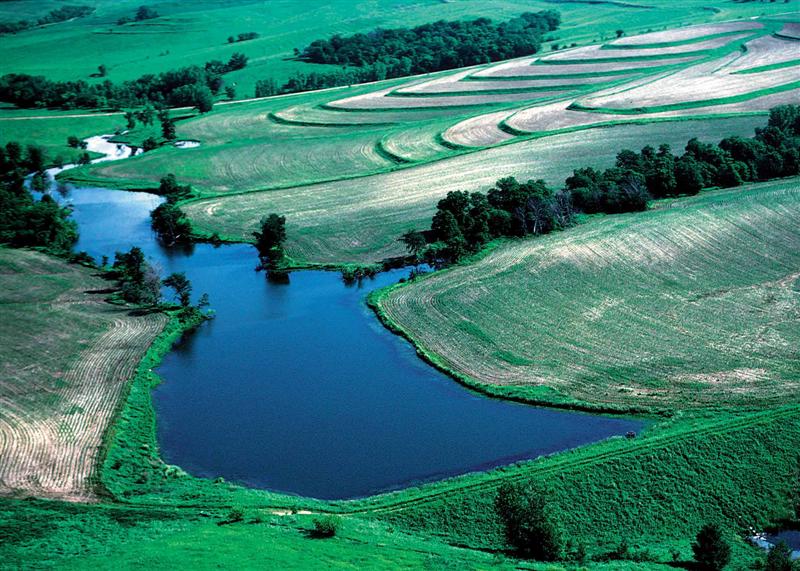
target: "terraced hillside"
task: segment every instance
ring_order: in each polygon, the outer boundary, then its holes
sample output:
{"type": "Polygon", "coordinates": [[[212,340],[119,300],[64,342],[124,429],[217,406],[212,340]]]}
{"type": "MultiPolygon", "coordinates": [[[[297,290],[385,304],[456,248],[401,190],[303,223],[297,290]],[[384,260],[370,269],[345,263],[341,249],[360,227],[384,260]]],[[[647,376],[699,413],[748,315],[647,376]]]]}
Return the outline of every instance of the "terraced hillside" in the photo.
{"type": "Polygon", "coordinates": [[[426,355],[443,367],[477,384],[514,388],[506,392],[556,401],[570,398],[599,406],[707,407],[789,402],[800,395],[800,356],[797,352],[800,310],[800,236],[796,230],[800,215],[800,179],[789,179],[660,203],[649,212],[596,219],[565,232],[503,244],[477,262],[437,273],[387,293],[378,304],[389,320],[414,340],[426,355]]]}
{"type": "Polygon", "coordinates": [[[426,224],[438,199],[451,189],[479,190],[501,176],[542,177],[557,185],[577,165],[575,157],[590,157],[596,166],[605,166],[619,149],[667,142],[679,149],[694,135],[713,142],[731,134],[750,135],[759,115],[778,104],[800,100],[800,61],[794,57],[797,46],[790,34],[794,25],[779,18],[723,22],[662,31],[452,72],[222,106],[210,114],[180,122],[179,137],[202,141],[195,149],[164,148],[127,161],[73,171],[66,176],[89,182],[141,188],[154,186],[167,171],[194,185],[203,198],[184,205],[198,230],[236,240],[247,240],[262,214],[273,211],[286,215],[289,233],[288,253],[300,262],[370,262],[402,253],[395,238],[407,228],[426,224]]]}
{"type": "Polygon", "coordinates": [[[161,314],[133,317],[126,310],[106,303],[102,291],[109,283],[91,275],[90,270],[30,251],[0,249],[0,334],[4,341],[0,349],[2,368],[0,387],[0,495],[33,494],[38,496],[85,500],[94,496],[98,482],[97,467],[104,436],[139,360],[164,325],[165,317],[161,314]]]}

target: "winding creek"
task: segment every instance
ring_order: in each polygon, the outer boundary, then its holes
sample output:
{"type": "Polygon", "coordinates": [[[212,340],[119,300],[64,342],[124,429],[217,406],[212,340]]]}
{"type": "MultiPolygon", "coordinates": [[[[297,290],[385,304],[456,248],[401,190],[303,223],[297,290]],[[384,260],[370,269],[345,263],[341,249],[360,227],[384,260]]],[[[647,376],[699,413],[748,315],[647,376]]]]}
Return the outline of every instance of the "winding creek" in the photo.
{"type": "MultiPolygon", "coordinates": [[[[364,303],[369,291],[397,282],[408,270],[388,271],[357,286],[346,286],[336,272],[312,271],[292,272],[288,284],[271,283],[255,271],[256,251],[249,245],[162,247],[149,228],[149,213],[162,199],[151,194],[82,187],[55,198],[71,205],[81,234],[76,249],[86,251],[97,259],[139,245],[162,274],[183,270],[192,281],[196,297],[207,292],[217,317],[183,339],[157,369],[164,381],[153,393],[162,458],[200,477],[222,477],[256,487],[326,499],[353,498],[560,451],[643,428],[640,420],[546,409],[483,397],[466,389],[420,360],[409,343],[384,329],[364,303]]],[[[88,149],[106,154],[103,160],[123,159],[131,152],[93,136],[88,149]]]]}

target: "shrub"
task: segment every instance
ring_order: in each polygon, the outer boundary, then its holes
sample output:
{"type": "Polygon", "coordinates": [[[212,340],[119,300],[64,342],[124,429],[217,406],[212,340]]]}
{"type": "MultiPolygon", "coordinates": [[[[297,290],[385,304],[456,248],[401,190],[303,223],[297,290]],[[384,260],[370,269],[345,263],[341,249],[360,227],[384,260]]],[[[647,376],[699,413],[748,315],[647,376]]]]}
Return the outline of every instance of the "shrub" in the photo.
{"type": "Polygon", "coordinates": [[[319,538],[329,538],[335,536],[340,526],[340,519],[335,516],[326,516],[319,518],[315,518],[313,524],[314,522],[313,536],[319,538]]]}

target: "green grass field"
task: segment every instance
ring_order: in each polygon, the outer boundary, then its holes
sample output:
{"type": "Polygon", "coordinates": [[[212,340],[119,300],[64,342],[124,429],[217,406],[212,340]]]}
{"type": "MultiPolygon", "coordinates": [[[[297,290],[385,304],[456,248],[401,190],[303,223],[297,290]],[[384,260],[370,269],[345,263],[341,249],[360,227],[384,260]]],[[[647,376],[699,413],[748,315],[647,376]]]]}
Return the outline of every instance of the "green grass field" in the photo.
{"type": "MultiPolygon", "coordinates": [[[[120,17],[132,15],[141,3],[137,0],[110,1],[106,0],[82,0],[79,4],[97,7],[96,11],[87,17],[3,37],[1,75],[10,72],[40,74],[56,80],[91,79],[99,64],[109,67],[108,79],[119,81],[215,59],[227,60],[233,51],[242,51],[251,58],[248,67],[229,76],[228,81],[235,83],[240,97],[253,97],[255,80],[272,77],[281,82],[297,71],[305,72],[327,67],[293,61],[293,48],[302,48],[312,40],[338,33],[366,32],[377,27],[411,26],[441,19],[459,19],[485,16],[498,20],[512,18],[522,12],[556,8],[563,13],[564,26],[555,34],[557,41],[588,42],[613,37],[615,29],[624,28],[629,34],[687,24],[780,13],[788,10],[783,4],[721,4],[718,11],[706,10],[707,1],[683,0],[665,6],[655,0],[643,0],[649,9],[631,8],[610,3],[590,4],[563,2],[496,0],[490,3],[470,0],[443,3],[437,0],[335,0],[299,9],[296,1],[282,0],[269,2],[205,0],[189,4],[162,0],[147,3],[162,16],[156,19],[117,27],[116,22],[120,17]],[[262,36],[255,40],[234,44],[227,44],[227,36],[250,31],[258,32],[262,36]]],[[[9,0],[0,5],[0,20],[7,21],[41,16],[62,4],[54,0],[34,3],[23,0],[9,0]]]]}
{"type": "Polygon", "coordinates": [[[501,393],[540,395],[548,401],[546,389],[557,391],[556,400],[572,399],[601,406],[703,407],[774,404],[794,400],[800,392],[796,318],[800,301],[800,242],[795,228],[800,217],[800,186],[795,178],[658,203],[649,212],[601,218],[554,235],[499,245],[479,261],[437,273],[384,295],[378,304],[386,317],[443,367],[478,383],[501,387],[501,393]]]}
{"type": "MultiPolygon", "coordinates": [[[[774,17],[688,29],[691,38],[665,42],[615,50],[618,39],[577,49],[573,58],[568,51],[549,52],[536,59],[525,58],[458,71],[219,106],[210,114],[185,118],[178,123],[178,137],[200,141],[200,147],[186,150],[166,146],[131,160],[78,169],[65,175],[74,182],[134,189],[154,188],[168,171],[194,187],[197,198],[183,205],[199,232],[235,241],[248,240],[260,217],[272,211],[287,216],[289,233],[288,252],[297,264],[375,262],[402,253],[396,238],[409,227],[425,227],[437,200],[449,190],[483,190],[503,176],[541,177],[558,186],[574,167],[608,165],[620,149],[667,142],[678,150],[694,135],[713,142],[731,134],[750,135],[770,107],[794,100],[800,91],[799,66],[744,75],[727,72],[726,65],[762,64],[787,57],[791,41],[772,37],[788,18],[776,11],[774,17]],[[474,90],[493,78],[526,77],[515,85],[503,80],[484,92],[474,90]],[[671,57],[674,66],[663,67],[660,57],[676,56],[675,48],[697,55],[689,59],[671,57]],[[606,75],[621,65],[630,73],[606,75]],[[612,64],[596,54],[615,53],[612,64]],[[720,92],[702,88],[705,82],[719,86],[720,92]],[[663,97],[664,105],[653,107],[651,101],[663,97]],[[605,100],[617,104],[613,109],[600,106],[605,100]],[[563,76],[565,67],[575,72],[563,76]]],[[[152,128],[125,135],[135,141],[154,133],[152,128]]],[[[660,39],[679,32],[661,32],[660,39]]]]}

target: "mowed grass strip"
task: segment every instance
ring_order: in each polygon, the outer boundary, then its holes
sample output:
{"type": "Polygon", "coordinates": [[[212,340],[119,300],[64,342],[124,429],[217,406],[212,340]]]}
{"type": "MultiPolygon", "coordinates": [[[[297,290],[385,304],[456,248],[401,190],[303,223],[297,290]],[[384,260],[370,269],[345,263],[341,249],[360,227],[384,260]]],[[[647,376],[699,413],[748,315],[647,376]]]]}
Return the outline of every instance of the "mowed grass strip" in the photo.
{"type": "Polygon", "coordinates": [[[161,313],[133,318],[128,310],[106,303],[103,299],[108,295],[98,292],[110,286],[108,282],[92,275],[91,270],[31,251],[0,249],[0,336],[4,341],[0,346],[0,495],[31,494],[75,500],[93,498],[103,437],[113,418],[128,379],[132,376],[139,359],[167,320],[161,313]]]}
{"type": "Polygon", "coordinates": [[[796,230],[800,217],[800,180],[790,179],[660,203],[645,213],[598,218],[565,232],[502,245],[478,262],[435,274],[394,291],[380,301],[381,310],[442,366],[479,383],[517,388],[520,396],[545,386],[592,405],[647,405],[655,407],[705,407],[786,402],[800,395],[800,357],[796,349],[800,340],[800,235],[796,230]]]}

